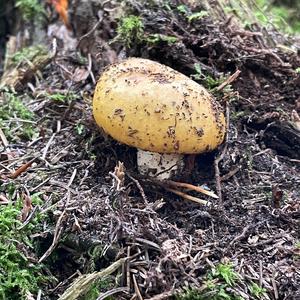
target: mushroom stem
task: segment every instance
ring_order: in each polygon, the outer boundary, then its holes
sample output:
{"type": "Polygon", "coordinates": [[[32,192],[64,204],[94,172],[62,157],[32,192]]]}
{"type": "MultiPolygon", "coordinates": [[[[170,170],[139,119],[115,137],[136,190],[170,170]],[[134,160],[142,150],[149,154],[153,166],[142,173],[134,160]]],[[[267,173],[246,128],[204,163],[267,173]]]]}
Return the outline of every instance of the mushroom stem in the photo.
{"type": "Polygon", "coordinates": [[[144,175],[147,175],[161,179],[168,179],[183,169],[184,163],[183,161],[184,155],[180,154],[168,154],[164,153],[162,154],[154,152],[146,151],[138,149],[137,156],[137,163],[139,172],[144,175]]]}

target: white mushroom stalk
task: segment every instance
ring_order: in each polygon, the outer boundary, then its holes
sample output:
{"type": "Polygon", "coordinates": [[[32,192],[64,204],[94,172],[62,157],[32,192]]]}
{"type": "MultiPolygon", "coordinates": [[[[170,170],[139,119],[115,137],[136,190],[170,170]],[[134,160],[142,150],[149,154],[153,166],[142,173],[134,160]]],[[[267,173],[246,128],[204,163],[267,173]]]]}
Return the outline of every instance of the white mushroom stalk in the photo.
{"type": "Polygon", "coordinates": [[[159,179],[167,179],[171,178],[182,170],[184,166],[184,155],[180,154],[162,154],[138,149],[137,154],[137,161],[138,169],[141,174],[155,177],[159,179]]]}

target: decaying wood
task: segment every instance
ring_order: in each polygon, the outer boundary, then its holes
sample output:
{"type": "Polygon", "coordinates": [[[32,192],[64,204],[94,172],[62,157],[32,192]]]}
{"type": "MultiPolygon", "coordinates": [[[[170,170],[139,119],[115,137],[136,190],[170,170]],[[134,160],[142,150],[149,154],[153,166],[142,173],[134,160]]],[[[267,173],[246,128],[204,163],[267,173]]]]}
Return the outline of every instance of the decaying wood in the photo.
{"type": "MultiPolygon", "coordinates": [[[[9,87],[13,90],[17,91],[21,91],[27,83],[50,63],[53,57],[53,55],[50,51],[46,52],[41,50],[40,52],[35,55],[31,61],[25,59],[21,62],[15,66],[10,61],[6,60],[6,69],[1,78],[0,83],[0,88],[5,86],[9,87]]],[[[11,49],[9,52],[16,51],[11,49]]]]}
{"type": "Polygon", "coordinates": [[[86,274],[82,275],[76,279],[70,287],[64,292],[62,296],[60,296],[58,300],[75,300],[79,299],[80,296],[83,295],[88,292],[92,285],[95,281],[100,279],[104,279],[109,275],[113,273],[119,269],[125,262],[127,260],[124,258],[122,258],[115,262],[105,269],[99,272],[95,272],[90,274],[86,274]]]}
{"type": "Polygon", "coordinates": [[[279,155],[283,155],[288,156],[295,159],[300,159],[300,131],[296,128],[291,123],[285,122],[276,122],[267,126],[267,127],[264,131],[263,138],[262,138],[264,142],[267,147],[275,150],[279,155]]]}

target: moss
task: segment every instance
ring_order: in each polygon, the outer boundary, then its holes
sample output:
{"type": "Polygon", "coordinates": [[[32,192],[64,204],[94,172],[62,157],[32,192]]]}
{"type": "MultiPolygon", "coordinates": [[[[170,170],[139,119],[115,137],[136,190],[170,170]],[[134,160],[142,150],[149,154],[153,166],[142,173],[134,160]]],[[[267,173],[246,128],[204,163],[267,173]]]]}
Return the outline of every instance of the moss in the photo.
{"type": "Polygon", "coordinates": [[[144,29],[144,25],[141,18],[137,16],[131,15],[130,16],[123,18],[120,22],[117,29],[117,34],[116,40],[120,41],[124,43],[126,47],[130,48],[131,46],[135,44],[139,44],[143,41],[144,29]]]}
{"type": "Polygon", "coordinates": [[[160,42],[165,42],[169,44],[171,44],[176,43],[178,39],[177,38],[173,36],[169,36],[161,34],[152,34],[148,36],[146,40],[149,44],[156,44],[160,42]]]}
{"type": "Polygon", "coordinates": [[[78,98],[78,97],[75,93],[71,92],[69,92],[65,94],[61,93],[46,94],[46,96],[50,99],[55,102],[68,103],[69,103],[74,100],[78,98]]]}
{"type": "Polygon", "coordinates": [[[23,224],[20,221],[21,202],[19,200],[16,205],[11,203],[6,206],[0,206],[0,299],[28,299],[28,296],[38,291],[40,285],[46,282],[48,278],[44,276],[42,270],[43,266],[30,261],[29,257],[33,256],[28,254],[33,251],[33,244],[29,236],[35,232],[38,227],[36,222],[39,221],[37,217],[34,222],[26,226],[22,229],[18,228],[23,224]]]}
{"type": "Polygon", "coordinates": [[[5,135],[9,141],[16,141],[19,139],[31,139],[37,134],[36,127],[34,123],[34,115],[25,105],[17,95],[10,92],[4,92],[2,95],[3,100],[0,109],[0,125],[5,135]]]}
{"type": "Polygon", "coordinates": [[[20,11],[24,20],[27,21],[28,21],[32,20],[36,18],[40,18],[42,14],[46,13],[45,12],[43,7],[39,1],[40,0],[19,0],[17,1],[16,2],[16,7],[19,8],[20,11]]]}
{"type": "MultiPolygon", "coordinates": [[[[92,286],[88,293],[87,293],[78,300],[96,300],[99,296],[100,294],[105,292],[108,290],[113,288],[114,286],[114,284],[113,277],[108,277],[106,278],[101,280],[97,280],[92,286]]],[[[104,298],[110,300],[115,299],[112,295],[111,297],[108,297],[104,298]]]]}
{"type": "Polygon", "coordinates": [[[35,58],[39,56],[46,55],[48,52],[46,48],[44,46],[40,45],[34,45],[36,46],[25,47],[15,53],[10,57],[10,61],[12,66],[15,66],[22,62],[33,62],[35,58]]]}
{"type": "Polygon", "coordinates": [[[175,297],[179,300],[242,300],[243,298],[238,295],[234,293],[233,289],[228,289],[236,284],[238,280],[238,274],[234,270],[231,264],[219,264],[209,272],[205,277],[204,283],[201,289],[186,288],[184,291],[175,297]]]}
{"type": "Polygon", "coordinates": [[[257,2],[259,10],[258,8],[255,12],[258,19],[265,25],[270,22],[275,25],[276,28],[285,32],[292,34],[300,31],[299,11],[300,7],[300,3],[295,3],[293,7],[289,7],[283,4],[275,3],[275,4],[269,0],[260,0],[257,2]]]}
{"type": "Polygon", "coordinates": [[[253,282],[252,283],[249,288],[251,295],[258,299],[260,299],[265,295],[266,291],[267,290],[261,287],[257,284],[253,282]]]}
{"type": "MultiPolygon", "coordinates": [[[[191,77],[191,78],[200,82],[204,87],[213,92],[215,92],[215,89],[220,85],[226,80],[226,77],[224,76],[219,77],[221,78],[213,78],[212,76],[204,74],[202,71],[200,64],[196,63],[195,65],[194,63],[195,73],[196,74],[192,74],[191,77]]],[[[227,85],[223,90],[223,92],[230,93],[232,88],[231,85],[227,85]]]]}

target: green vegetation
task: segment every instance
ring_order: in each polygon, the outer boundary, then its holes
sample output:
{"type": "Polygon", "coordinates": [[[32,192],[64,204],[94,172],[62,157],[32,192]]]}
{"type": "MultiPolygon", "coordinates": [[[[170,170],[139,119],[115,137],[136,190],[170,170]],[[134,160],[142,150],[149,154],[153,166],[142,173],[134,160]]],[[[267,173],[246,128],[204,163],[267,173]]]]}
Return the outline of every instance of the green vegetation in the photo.
{"type": "MultiPolygon", "coordinates": [[[[107,277],[107,278],[99,280],[96,281],[92,286],[88,293],[81,297],[80,298],[79,300],[96,300],[99,296],[102,293],[114,287],[114,282],[113,277],[107,277]]],[[[105,298],[106,299],[111,300],[116,298],[114,298],[113,296],[105,298]]]]}
{"type": "Polygon", "coordinates": [[[242,300],[243,298],[236,294],[231,290],[227,289],[228,287],[232,287],[236,284],[239,279],[238,275],[233,269],[232,264],[218,264],[212,271],[207,274],[204,284],[201,290],[193,289],[187,289],[181,294],[176,297],[179,300],[242,300]]]}
{"type": "Polygon", "coordinates": [[[251,295],[259,299],[261,299],[261,297],[265,295],[266,291],[267,290],[261,287],[257,284],[256,283],[252,283],[252,284],[249,288],[251,295]]]}
{"type": "Polygon", "coordinates": [[[82,135],[84,133],[85,127],[82,123],[79,122],[77,123],[75,128],[78,135],[82,135]]]}
{"type": "Polygon", "coordinates": [[[15,53],[14,53],[12,57],[10,57],[10,61],[13,66],[15,66],[22,62],[26,61],[27,62],[33,62],[35,58],[42,55],[46,55],[48,52],[46,48],[44,46],[40,45],[34,45],[36,46],[25,47],[15,53]]]}
{"type": "Polygon", "coordinates": [[[245,111],[232,111],[231,114],[231,119],[234,121],[236,121],[242,118],[246,115],[245,111]]]}
{"type": "Polygon", "coordinates": [[[55,94],[51,94],[47,95],[48,98],[56,102],[67,102],[67,95],[60,93],[53,93],[55,94]]]}
{"type": "MultiPolygon", "coordinates": [[[[0,206],[0,299],[12,300],[17,299],[29,299],[30,294],[37,292],[40,285],[46,282],[49,278],[43,275],[42,266],[35,263],[37,262],[32,261],[34,247],[30,238],[30,235],[37,231],[38,227],[37,225],[41,220],[41,216],[37,214],[37,215],[28,225],[23,228],[20,227],[22,224],[20,220],[21,202],[20,199],[15,205],[11,203],[6,206],[0,206]]],[[[40,200],[38,194],[33,197],[36,201],[40,200]]]]}
{"type": "Polygon", "coordinates": [[[124,43],[126,47],[130,48],[131,46],[135,44],[139,44],[143,39],[144,31],[144,26],[141,18],[137,16],[131,15],[130,16],[123,18],[119,24],[118,28],[117,29],[117,34],[116,40],[120,41],[124,43]]]}
{"type": "Polygon", "coordinates": [[[178,5],[180,6],[176,6],[178,7],[176,8],[178,12],[182,13],[183,14],[188,14],[189,12],[189,8],[185,5],[178,5]]]}
{"type": "Polygon", "coordinates": [[[0,126],[8,140],[12,141],[16,141],[20,138],[31,139],[37,134],[36,127],[34,121],[34,115],[23,103],[19,97],[14,94],[10,92],[3,92],[1,96],[3,97],[2,104],[0,107],[0,126]]]}
{"type": "Polygon", "coordinates": [[[135,45],[141,44],[143,42],[150,44],[156,44],[160,42],[165,42],[169,44],[177,43],[177,38],[173,36],[170,36],[162,34],[150,34],[146,35],[144,31],[144,25],[140,17],[131,15],[131,16],[126,17],[121,20],[117,29],[117,37],[112,41],[119,41],[125,44],[126,47],[129,48],[135,45]]]}
{"type": "Polygon", "coordinates": [[[275,4],[269,0],[256,0],[257,6],[255,10],[255,15],[260,22],[265,26],[271,22],[275,27],[288,33],[300,32],[300,21],[299,17],[300,3],[298,2],[293,5],[289,6],[285,4],[280,4],[280,1],[275,2],[275,4]]]}
{"type": "Polygon", "coordinates": [[[146,41],[151,44],[155,44],[161,42],[167,42],[168,44],[172,44],[177,42],[177,38],[173,36],[169,36],[161,34],[152,34],[147,37],[146,41]]]}
{"type": "Polygon", "coordinates": [[[237,281],[238,277],[237,273],[234,271],[231,264],[219,264],[216,268],[212,270],[212,272],[211,277],[215,278],[219,278],[226,282],[227,285],[231,286],[237,281]]]}
{"type": "MultiPolygon", "coordinates": [[[[181,294],[177,295],[176,299],[181,300],[243,300],[243,298],[234,292],[234,288],[236,284],[240,281],[239,275],[234,271],[231,264],[219,264],[208,273],[205,278],[203,286],[199,290],[195,289],[185,289],[181,294]]],[[[266,295],[266,289],[251,281],[248,289],[251,295],[256,299],[263,299],[266,295]]]]}
{"type": "Polygon", "coordinates": [[[203,18],[209,16],[208,12],[203,10],[204,11],[197,12],[192,14],[188,16],[188,21],[191,22],[194,20],[198,20],[203,18]]]}
{"type": "Polygon", "coordinates": [[[70,92],[63,94],[65,93],[61,93],[57,92],[59,93],[47,94],[46,93],[46,97],[54,101],[55,102],[64,103],[68,103],[78,98],[78,97],[74,92],[70,92]]]}
{"type": "Polygon", "coordinates": [[[204,10],[198,12],[192,13],[190,9],[185,5],[180,5],[178,6],[177,7],[177,11],[184,15],[185,15],[189,22],[191,22],[195,20],[198,20],[205,17],[209,16],[208,12],[204,10]]]}
{"type": "Polygon", "coordinates": [[[268,0],[258,0],[249,2],[243,1],[237,1],[233,0],[228,2],[224,9],[227,14],[234,14],[242,21],[245,28],[252,28],[254,24],[259,24],[264,27],[269,28],[276,28],[276,29],[289,34],[300,32],[300,13],[299,15],[300,7],[300,2],[294,1],[296,2],[281,0],[274,1],[268,0]]]}
{"type": "Polygon", "coordinates": [[[22,15],[25,21],[29,21],[34,19],[36,18],[40,18],[45,12],[43,7],[38,0],[19,0],[17,1],[16,2],[16,7],[20,9],[22,15]]]}
{"type": "MultiPolygon", "coordinates": [[[[196,73],[192,75],[191,74],[192,79],[200,81],[203,85],[203,86],[212,91],[217,87],[224,82],[226,78],[223,76],[219,78],[216,79],[209,75],[206,75],[202,72],[200,64],[196,64],[198,63],[194,64],[195,71],[196,73]]],[[[227,92],[227,93],[231,91],[231,86],[229,85],[223,89],[223,92],[227,92]]]]}
{"type": "Polygon", "coordinates": [[[193,79],[202,81],[203,85],[210,90],[211,90],[219,85],[222,81],[217,79],[215,79],[209,75],[206,75],[202,72],[200,64],[196,64],[198,63],[194,64],[195,71],[196,73],[190,76],[193,78],[193,79]]]}

